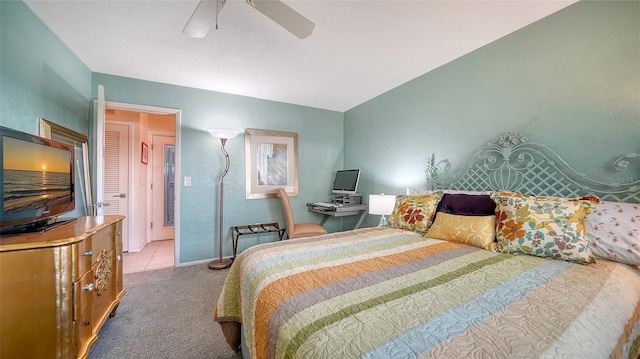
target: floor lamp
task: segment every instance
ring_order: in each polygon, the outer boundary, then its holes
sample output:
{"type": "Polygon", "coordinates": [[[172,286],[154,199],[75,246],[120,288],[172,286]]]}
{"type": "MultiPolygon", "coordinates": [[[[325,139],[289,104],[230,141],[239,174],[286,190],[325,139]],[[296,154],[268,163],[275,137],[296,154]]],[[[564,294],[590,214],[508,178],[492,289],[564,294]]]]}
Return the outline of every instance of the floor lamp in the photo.
{"type": "Polygon", "coordinates": [[[209,263],[209,268],[213,270],[229,268],[233,262],[231,258],[223,259],[222,255],[223,249],[223,210],[224,188],[224,177],[228,172],[230,165],[229,155],[224,148],[227,140],[238,135],[239,132],[234,130],[210,129],[209,132],[212,136],[219,138],[221,142],[221,148],[226,160],[226,166],[219,178],[220,189],[219,200],[219,259],[209,263]]]}

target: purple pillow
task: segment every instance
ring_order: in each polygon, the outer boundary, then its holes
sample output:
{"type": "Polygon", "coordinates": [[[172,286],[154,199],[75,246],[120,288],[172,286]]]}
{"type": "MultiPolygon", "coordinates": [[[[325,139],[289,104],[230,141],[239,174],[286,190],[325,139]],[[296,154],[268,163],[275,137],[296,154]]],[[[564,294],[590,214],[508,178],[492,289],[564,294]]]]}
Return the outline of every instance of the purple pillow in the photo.
{"type": "Polygon", "coordinates": [[[495,215],[496,204],[490,197],[490,195],[451,194],[446,192],[438,205],[436,212],[443,212],[456,215],[477,216],[495,215]]]}

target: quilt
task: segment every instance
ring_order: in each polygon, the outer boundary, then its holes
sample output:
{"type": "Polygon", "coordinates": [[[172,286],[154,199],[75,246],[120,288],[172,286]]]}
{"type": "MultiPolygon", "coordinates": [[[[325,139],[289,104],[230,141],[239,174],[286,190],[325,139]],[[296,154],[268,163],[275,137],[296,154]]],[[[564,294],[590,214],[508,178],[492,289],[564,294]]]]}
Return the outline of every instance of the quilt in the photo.
{"type": "Polygon", "coordinates": [[[214,311],[214,319],[220,323],[232,349],[238,350],[241,329],[245,342],[245,358],[517,358],[637,358],[640,339],[640,271],[639,267],[603,260],[588,265],[518,254],[502,254],[463,244],[428,238],[407,230],[379,227],[258,245],[243,251],[233,263],[214,311]]]}

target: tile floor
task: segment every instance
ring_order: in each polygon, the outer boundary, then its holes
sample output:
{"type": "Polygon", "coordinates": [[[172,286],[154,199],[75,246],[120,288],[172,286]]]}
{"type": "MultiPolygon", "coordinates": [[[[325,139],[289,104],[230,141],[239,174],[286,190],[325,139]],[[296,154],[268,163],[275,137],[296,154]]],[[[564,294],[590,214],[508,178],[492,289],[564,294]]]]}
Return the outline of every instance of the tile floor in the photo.
{"type": "Polygon", "coordinates": [[[174,240],[164,240],[160,241],[154,241],[147,243],[145,247],[139,252],[131,252],[123,253],[123,273],[126,274],[172,267],[174,266],[174,240]]]}

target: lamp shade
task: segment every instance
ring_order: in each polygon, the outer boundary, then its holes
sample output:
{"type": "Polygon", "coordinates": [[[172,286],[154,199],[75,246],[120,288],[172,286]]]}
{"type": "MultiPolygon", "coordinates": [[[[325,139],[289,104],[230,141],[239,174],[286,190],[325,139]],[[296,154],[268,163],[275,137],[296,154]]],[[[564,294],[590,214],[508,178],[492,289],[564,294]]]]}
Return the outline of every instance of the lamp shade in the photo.
{"type": "Polygon", "coordinates": [[[396,199],[396,195],[387,195],[382,194],[378,195],[369,195],[369,213],[376,215],[389,215],[392,213],[395,206],[396,199]]]}
{"type": "Polygon", "coordinates": [[[229,139],[235,137],[239,134],[239,131],[235,130],[225,129],[209,129],[208,131],[211,135],[220,139],[229,139]]]}

